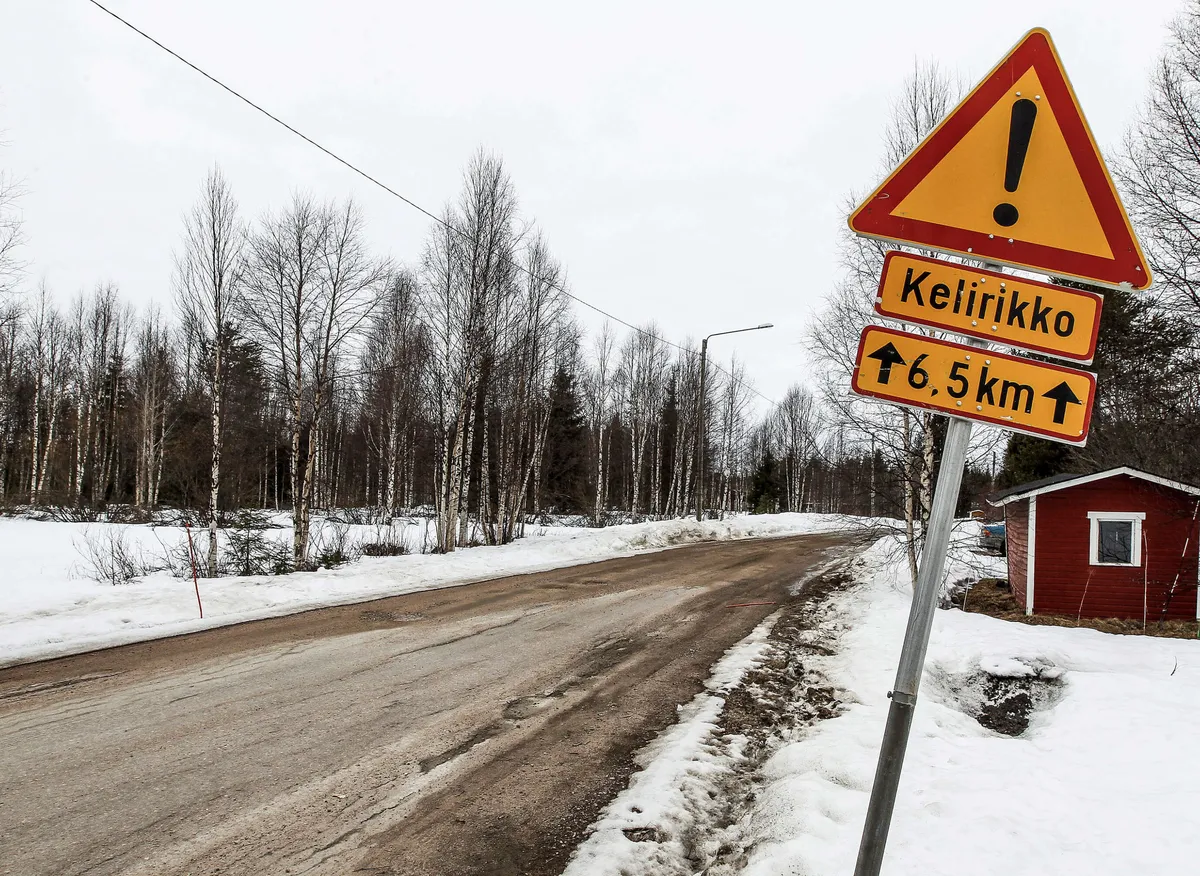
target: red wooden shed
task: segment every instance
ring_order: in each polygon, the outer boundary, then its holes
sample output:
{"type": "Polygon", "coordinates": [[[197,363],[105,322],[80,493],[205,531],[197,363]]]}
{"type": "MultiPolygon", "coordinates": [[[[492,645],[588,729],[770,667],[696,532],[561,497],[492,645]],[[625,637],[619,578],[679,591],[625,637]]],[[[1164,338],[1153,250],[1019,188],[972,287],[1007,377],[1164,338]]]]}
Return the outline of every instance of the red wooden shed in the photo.
{"type": "Polygon", "coordinates": [[[1168,619],[1198,619],[1197,586],[1200,569],[1200,534],[1197,527],[1200,488],[1124,467],[1087,475],[1062,475],[1018,486],[991,497],[988,502],[1005,510],[1010,588],[1027,612],[1089,617],[1158,620],[1165,608],[1168,619]]]}

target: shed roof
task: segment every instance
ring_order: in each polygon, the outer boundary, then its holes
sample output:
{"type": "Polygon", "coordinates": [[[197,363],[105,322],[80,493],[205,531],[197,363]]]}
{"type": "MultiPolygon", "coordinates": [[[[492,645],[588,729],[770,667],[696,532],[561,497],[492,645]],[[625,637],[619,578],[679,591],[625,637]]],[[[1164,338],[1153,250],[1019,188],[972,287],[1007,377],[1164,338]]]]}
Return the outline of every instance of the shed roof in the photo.
{"type": "Polygon", "coordinates": [[[1200,496],[1200,487],[1190,485],[1144,472],[1125,466],[1090,474],[1062,474],[1016,486],[992,495],[988,499],[989,504],[1000,506],[1037,495],[1101,480],[1120,475],[1125,475],[1192,495],[1200,496]]]}

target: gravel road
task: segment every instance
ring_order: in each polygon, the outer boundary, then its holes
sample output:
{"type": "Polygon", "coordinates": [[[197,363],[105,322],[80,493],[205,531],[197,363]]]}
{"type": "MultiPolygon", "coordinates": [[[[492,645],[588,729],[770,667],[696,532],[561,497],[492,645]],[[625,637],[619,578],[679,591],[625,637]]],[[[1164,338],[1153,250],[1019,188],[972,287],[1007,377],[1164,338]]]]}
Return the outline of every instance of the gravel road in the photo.
{"type": "Polygon", "coordinates": [[[675,707],[700,691],[711,664],[774,609],[772,605],[728,606],[746,602],[785,602],[788,586],[845,549],[849,536],[827,535],[702,545],[313,612],[0,670],[0,874],[40,874],[406,874],[557,874],[599,810],[629,780],[633,753],[674,720],[675,707]]]}

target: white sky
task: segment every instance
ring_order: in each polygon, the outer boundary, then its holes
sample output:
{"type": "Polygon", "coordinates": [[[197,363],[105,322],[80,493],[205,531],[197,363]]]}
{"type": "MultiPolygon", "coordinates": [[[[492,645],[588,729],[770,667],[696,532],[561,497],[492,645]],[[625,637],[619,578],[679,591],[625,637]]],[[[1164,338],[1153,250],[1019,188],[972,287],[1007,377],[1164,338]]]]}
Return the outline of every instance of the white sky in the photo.
{"type": "MultiPolygon", "coordinates": [[[[384,2],[380,0],[107,0],[105,5],[433,212],[458,192],[463,164],[481,144],[505,157],[525,212],[541,224],[576,294],[634,323],[655,320],[673,341],[770,320],[775,330],[713,340],[714,356],[739,353],[759,390],[775,399],[804,374],[803,330],[837,274],[837,241],[848,191],[867,191],[880,175],[882,133],[889,107],[917,59],[933,60],[971,86],[1033,25],[1050,29],[1101,147],[1110,153],[1131,123],[1181,0],[1008,0],[1003,4],[945,0],[741,3],[685,2],[384,2]]],[[[85,286],[112,279],[135,304],[170,303],[171,253],[208,167],[221,163],[248,217],[285,202],[294,188],[362,202],[375,246],[403,261],[416,262],[429,221],[257,114],[83,0],[5,0],[0,42],[0,166],[23,181],[30,286],[43,276],[64,300],[85,286]]],[[[601,320],[579,309],[589,329],[601,320]]]]}

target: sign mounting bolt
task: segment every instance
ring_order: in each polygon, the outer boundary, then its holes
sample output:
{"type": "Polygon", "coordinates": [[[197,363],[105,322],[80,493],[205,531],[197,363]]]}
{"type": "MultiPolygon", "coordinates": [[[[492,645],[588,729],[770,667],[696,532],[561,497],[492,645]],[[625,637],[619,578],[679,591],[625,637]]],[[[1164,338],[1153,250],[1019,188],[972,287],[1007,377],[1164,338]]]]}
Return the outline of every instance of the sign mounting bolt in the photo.
{"type": "Polygon", "coordinates": [[[977,405],[976,409],[978,410],[976,411],[980,411],[982,410],[982,406],[981,405],[977,405]]]}
{"type": "Polygon", "coordinates": [[[976,320],[972,320],[972,326],[977,326],[978,324],[976,320]]]}

